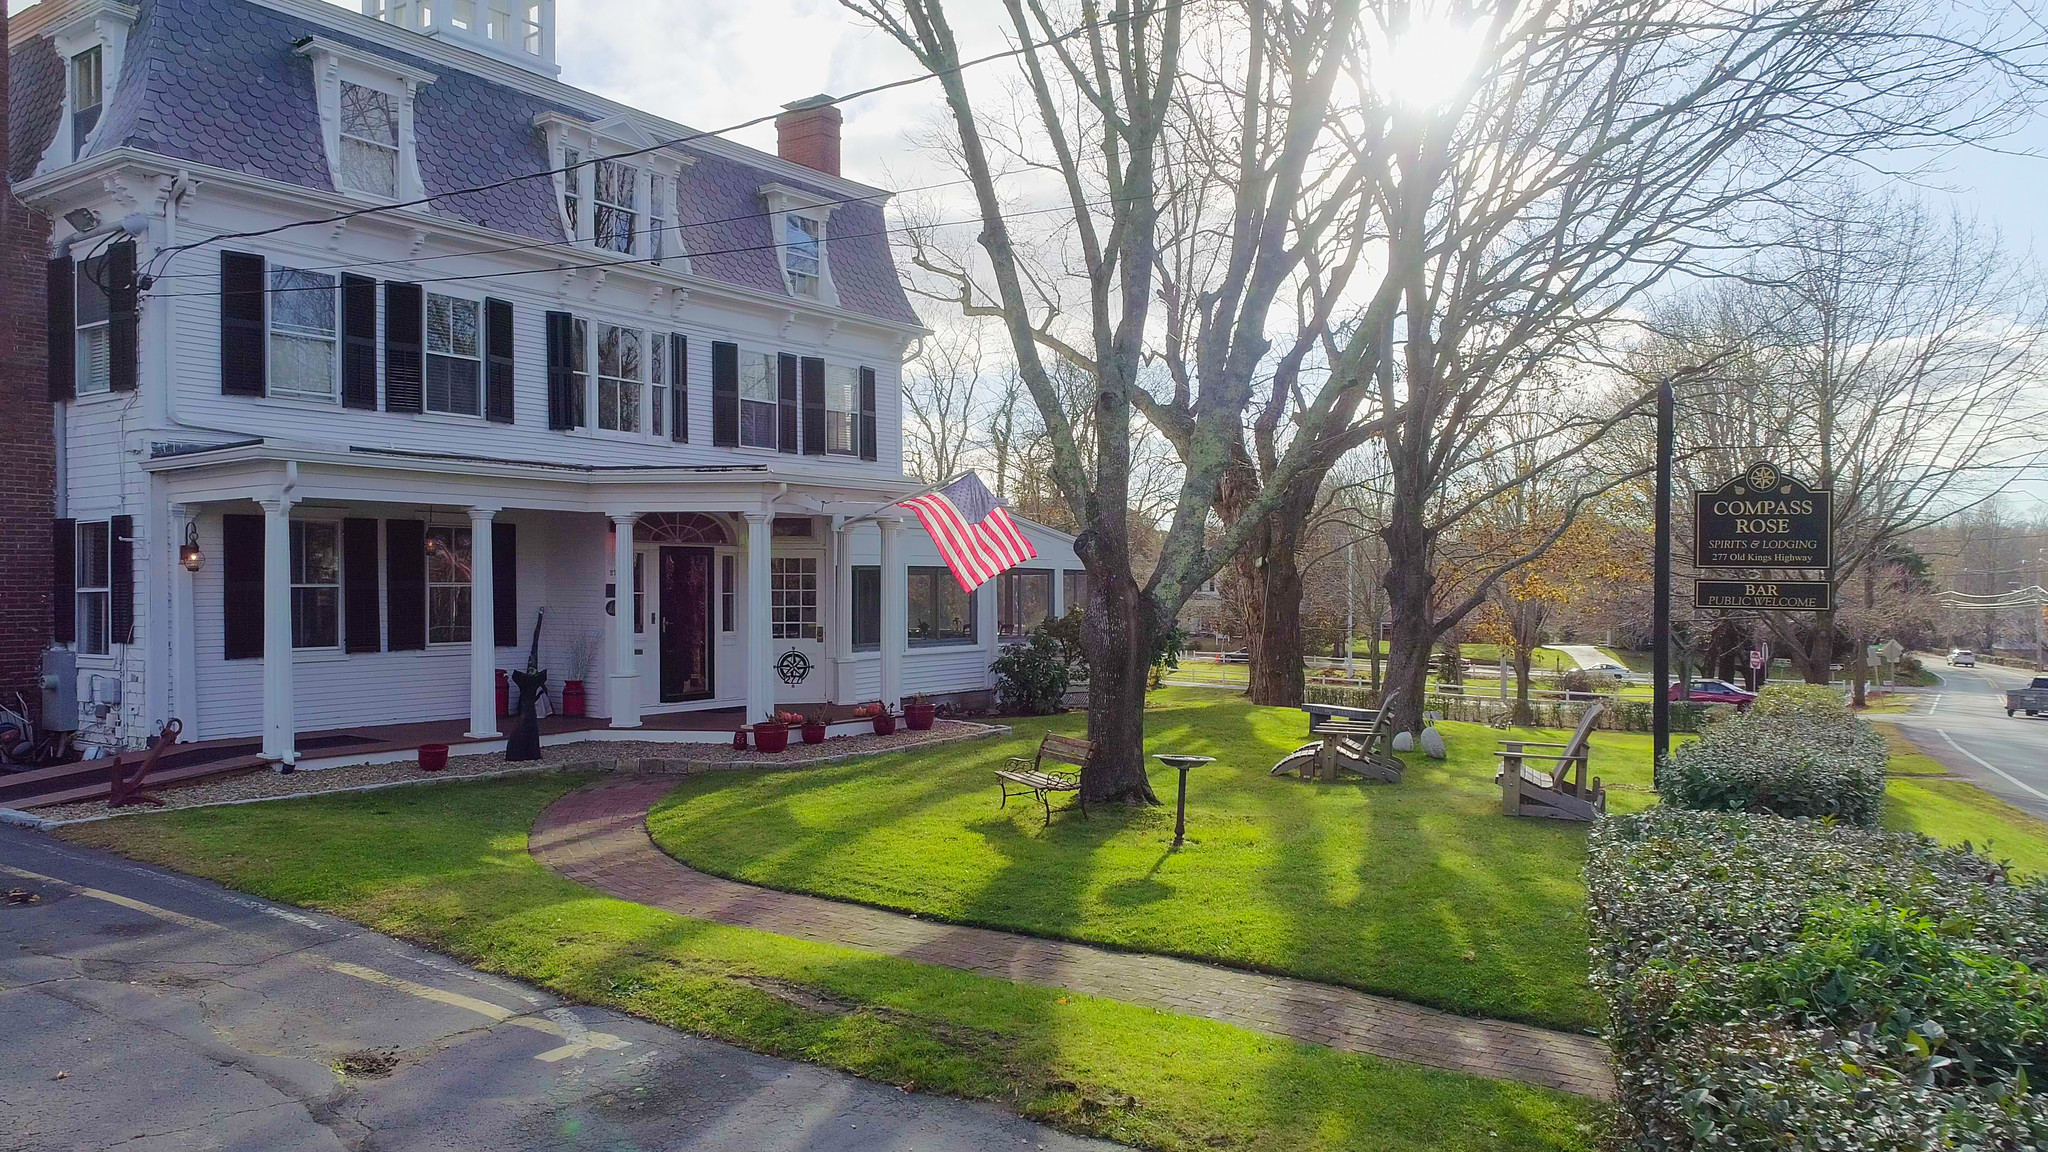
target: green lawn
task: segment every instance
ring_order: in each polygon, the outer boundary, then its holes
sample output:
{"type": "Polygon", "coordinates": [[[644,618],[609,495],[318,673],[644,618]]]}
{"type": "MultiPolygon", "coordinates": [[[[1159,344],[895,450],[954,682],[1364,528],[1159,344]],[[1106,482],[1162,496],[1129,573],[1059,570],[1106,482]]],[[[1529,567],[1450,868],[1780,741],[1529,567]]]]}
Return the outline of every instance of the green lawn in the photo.
{"type": "MultiPolygon", "coordinates": [[[[1191,774],[1187,846],[1171,852],[1173,772],[1157,766],[1151,779],[1168,807],[1058,815],[1048,830],[1035,803],[1014,801],[1000,812],[992,772],[1011,754],[1027,754],[1047,726],[1078,733],[1081,716],[1018,722],[1016,738],[871,759],[769,777],[712,774],[686,781],[649,819],[657,843],[695,867],[769,886],[810,891],[947,919],[1294,973],[1467,1013],[1576,1029],[1598,1026],[1603,1011],[1587,984],[1581,870],[1586,826],[1500,817],[1492,751],[1502,734],[1477,725],[1443,724],[1453,757],[1441,764],[1416,757],[1402,785],[1316,785],[1268,776],[1270,765],[1305,739],[1302,712],[1249,706],[1228,692],[1168,688],[1153,695],[1147,746],[1219,757],[1191,774]]],[[[1594,771],[1609,782],[1616,812],[1650,805],[1647,735],[1600,733],[1594,737],[1594,771]]]]}
{"type": "MultiPolygon", "coordinates": [[[[758,932],[708,924],[596,895],[539,867],[527,853],[527,831],[540,810],[584,779],[548,774],[132,817],[68,829],[70,838],[212,878],[252,893],[329,911],[583,1002],[609,1005],[661,1023],[907,1087],[992,1101],[1067,1128],[1149,1148],[1255,1150],[1593,1149],[1605,1125],[1606,1109],[1589,1101],[1522,1085],[1481,1080],[1285,1041],[1208,1021],[758,932]]],[[[799,777],[733,777],[772,787],[799,777]]]]}

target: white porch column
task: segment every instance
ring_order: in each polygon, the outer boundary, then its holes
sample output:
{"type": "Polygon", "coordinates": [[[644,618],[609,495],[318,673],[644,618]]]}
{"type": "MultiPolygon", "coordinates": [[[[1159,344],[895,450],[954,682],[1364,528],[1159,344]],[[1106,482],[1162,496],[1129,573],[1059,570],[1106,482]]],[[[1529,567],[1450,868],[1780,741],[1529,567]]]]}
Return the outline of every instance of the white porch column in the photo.
{"type": "Polygon", "coordinates": [[[469,730],[465,733],[469,738],[490,739],[499,735],[495,703],[495,611],[493,525],[496,508],[478,506],[469,508],[471,532],[471,680],[469,730]]]}
{"type": "Polygon", "coordinates": [[[611,728],[635,728],[640,726],[637,661],[634,652],[634,589],[633,585],[634,531],[638,514],[611,515],[614,532],[615,609],[612,621],[610,692],[611,728]]]}
{"type": "Polygon", "coordinates": [[[907,575],[899,535],[899,521],[889,518],[882,518],[876,522],[880,535],[881,602],[880,623],[880,693],[882,705],[893,710],[899,708],[901,695],[901,668],[907,640],[907,575]]]}
{"type": "Polygon", "coordinates": [[[284,768],[296,763],[293,685],[293,651],[290,602],[289,510],[293,502],[289,497],[259,501],[264,513],[263,592],[263,722],[261,754],[284,768]]]}
{"type": "Polygon", "coordinates": [[[857,668],[853,656],[853,544],[854,528],[843,523],[843,517],[838,517],[833,530],[834,560],[830,626],[831,650],[835,670],[833,701],[848,705],[857,701],[857,668]]]}
{"type": "Polygon", "coordinates": [[[196,641],[194,629],[195,576],[180,562],[180,553],[188,526],[195,523],[195,512],[190,506],[170,505],[168,562],[171,566],[169,659],[172,675],[170,713],[181,721],[181,743],[201,740],[196,691],[196,641]]]}
{"type": "Polygon", "coordinates": [[[750,723],[764,719],[774,708],[775,702],[771,618],[770,568],[772,512],[745,512],[747,524],[747,598],[744,648],[747,667],[747,697],[745,722],[750,723]]]}

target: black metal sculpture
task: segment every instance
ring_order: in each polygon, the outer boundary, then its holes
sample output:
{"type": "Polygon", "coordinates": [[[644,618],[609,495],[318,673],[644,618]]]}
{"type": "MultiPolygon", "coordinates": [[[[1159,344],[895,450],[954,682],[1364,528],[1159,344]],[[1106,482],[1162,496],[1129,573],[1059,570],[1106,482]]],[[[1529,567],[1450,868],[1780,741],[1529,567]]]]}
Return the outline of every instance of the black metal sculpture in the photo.
{"type": "Polygon", "coordinates": [[[527,668],[523,671],[514,671],[510,676],[520,695],[514,727],[508,740],[505,754],[507,761],[532,761],[541,759],[538,724],[537,703],[546,686],[547,674],[538,665],[538,645],[544,609],[537,615],[527,668]]]}

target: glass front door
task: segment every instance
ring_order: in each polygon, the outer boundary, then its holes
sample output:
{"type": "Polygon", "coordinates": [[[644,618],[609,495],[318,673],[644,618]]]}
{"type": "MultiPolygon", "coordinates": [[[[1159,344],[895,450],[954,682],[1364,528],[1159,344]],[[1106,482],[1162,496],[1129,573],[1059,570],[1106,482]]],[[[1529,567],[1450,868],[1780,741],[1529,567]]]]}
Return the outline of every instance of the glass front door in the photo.
{"type": "Polygon", "coordinates": [[[772,555],[770,569],[772,658],[778,704],[821,703],[825,698],[825,648],[820,583],[821,554],[772,555]]]}

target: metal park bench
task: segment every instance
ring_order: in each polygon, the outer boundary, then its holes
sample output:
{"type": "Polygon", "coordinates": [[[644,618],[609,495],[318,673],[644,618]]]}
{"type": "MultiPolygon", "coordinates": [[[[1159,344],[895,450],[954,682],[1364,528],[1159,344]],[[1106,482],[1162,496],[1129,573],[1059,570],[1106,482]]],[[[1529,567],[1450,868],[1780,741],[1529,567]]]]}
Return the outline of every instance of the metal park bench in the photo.
{"type": "Polygon", "coordinates": [[[1589,738],[1602,706],[1598,701],[1588,706],[1569,744],[1504,740],[1496,754],[1502,761],[1497,779],[1502,787],[1503,814],[1589,822],[1606,813],[1606,792],[1597,776],[1588,781],[1589,738]],[[1557,753],[1542,752],[1530,757],[1528,749],[1563,749],[1557,753]]]}
{"type": "Polygon", "coordinates": [[[1391,708],[1399,693],[1389,693],[1378,710],[1312,703],[1301,706],[1310,716],[1309,733],[1318,738],[1282,758],[1269,773],[1276,776],[1296,771],[1303,780],[1320,778],[1334,783],[1340,771],[1388,783],[1401,782],[1404,764],[1391,750],[1391,708]]]}
{"type": "Polygon", "coordinates": [[[1077,775],[1044,771],[1044,765],[1047,760],[1084,769],[1095,754],[1095,744],[1086,740],[1047,732],[1033,757],[1009,757],[1010,768],[996,771],[1003,798],[999,807],[1006,807],[1010,795],[1034,794],[1045,808],[1045,822],[1049,827],[1050,813],[1049,795],[1056,792],[1075,792],[1084,818],[1086,817],[1085,801],[1079,799],[1080,782],[1077,775]]]}

